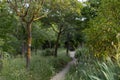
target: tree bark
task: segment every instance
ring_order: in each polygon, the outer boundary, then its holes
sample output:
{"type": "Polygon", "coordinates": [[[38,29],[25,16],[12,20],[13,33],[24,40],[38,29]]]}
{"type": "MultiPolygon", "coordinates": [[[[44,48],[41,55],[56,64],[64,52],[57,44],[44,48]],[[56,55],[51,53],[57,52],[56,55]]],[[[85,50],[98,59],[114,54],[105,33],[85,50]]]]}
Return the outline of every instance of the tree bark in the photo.
{"type": "Polygon", "coordinates": [[[29,69],[30,65],[31,53],[31,43],[32,39],[31,30],[31,24],[33,23],[27,23],[27,48],[26,61],[26,68],[29,69]]]}

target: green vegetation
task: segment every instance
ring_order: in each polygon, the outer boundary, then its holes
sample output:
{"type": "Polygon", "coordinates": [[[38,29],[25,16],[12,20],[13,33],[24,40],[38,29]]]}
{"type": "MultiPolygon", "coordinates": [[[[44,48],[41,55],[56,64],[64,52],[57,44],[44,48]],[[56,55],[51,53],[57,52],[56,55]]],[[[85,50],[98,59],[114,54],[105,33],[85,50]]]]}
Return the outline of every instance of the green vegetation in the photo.
{"type": "Polygon", "coordinates": [[[31,60],[32,60],[31,64],[30,69],[29,71],[26,71],[25,64],[25,59],[24,59],[19,56],[17,58],[13,58],[7,57],[9,58],[4,58],[2,61],[3,64],[2,69],[0,73],[0,80],[49,80],[54,74],[55,76],[55,73],[62,69],[70,60],[70,58],[66,56],[65,51],[66,50],[60,49],[61,52],[58,53],[59,57],[56,58],[52,56],[46,56],[48,57],[42,56],[40,55],[43,54],[41,51],[38,51],[37,55],[31,55],[33,56],[31,60]]]}
{"type": "MultiPolygon", "coordinates": [[[[113,62],[110,57],[106,57],[108,58],[105,60],[99,60],[95,57],[90,55],[89,53],[88,55],[88,50],[85,48],[80,48],[82,49],[78,50],[76,55],[77,57],[77,64],[71,67],[71,68],[68,74],[67,75],[65,80],[118,80],[120,79],[120,75],[118,74],[120,74],[119,69],[120,71],[120,67],[117,62],[118,61],[113,62]],[[85,54],[87,55],[84,55],[85,54]]],[[[120,62],[119,63],[120,65],[120,62]]]]}
{"type": "Polygon", "coordinates": [[[97,57],[102,57],[100,56],[104,57],[108,55],[114,55],[115,53],[115,51],[112,45],[111,44],[113,41],[116,45],[117,43],[116,36],[120,31],[119,19],[118,18],[120,15],[120,9],[119,11],[120,5],[118,4],[120,4],[119,0],[100,0],[102,1],[98,0],[99,1],[95,0],[98,2],[95,4],[99,3],[99,7],[97,8],[91,6],[91,8],[93,8],[98,11],[96,13],[97,16],[90,20],[89,23],[89,27],[84,30],[86,41],[86,42],[91,49],[94,53],[94,55],[99,56],[97,57]]]}
{"type": "Polygon", "coordinates": [[[120,22],[120,0],[86,0],[85,2],[81,2],[81,0],[0,0],[0,80],[49,80],[55,73],[59,71],[71,60],[68,56],[70,51],[76,50],[75,58],[77,58],[77,61],[75,65],[71,67],[71,69],[67,75],[65,80],[120,80],[120,22]]]}

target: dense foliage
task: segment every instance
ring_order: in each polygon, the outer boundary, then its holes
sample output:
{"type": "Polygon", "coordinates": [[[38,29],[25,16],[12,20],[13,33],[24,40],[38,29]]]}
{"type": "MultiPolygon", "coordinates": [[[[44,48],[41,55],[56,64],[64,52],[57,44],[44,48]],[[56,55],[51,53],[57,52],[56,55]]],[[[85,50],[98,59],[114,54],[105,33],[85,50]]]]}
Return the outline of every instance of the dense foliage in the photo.
{"type": "MultiPolygon", "coordinates": [[[[89,21],[88,19],[87,28],[82,32],[85,33],[85,39],[86,45],[82,47],[81,47],[77,50],[76,51],[76,55],[77,61],[76,65],[72,67],[69,73],[67,74],[66,79],[67,80],[119,80],[120,78],[119,74],[120,66],[120,33],[119,35],[120,29],[119,22],[120,12],[119,7],[120,9],[120,4],[119,0],[92,0],[88,1],[90,2],[89,8],[91,8],[95,10],[94,13],[95,11],[96,16],[92,18],[90,17],[88,17],[89,21]]],[[[89,11],[88,11],[88,14],[91,12],[89,11]]]]}
{"type": "Polygon", "coordinates": [[[50,80],[51,76],[56,75],[54,74],[63,68],[61,67],[64,67],[68,62],[69,60],[70,62],[70,58],[65,55],[65,50],[61,49],[58,51],[62,51],[58,53],[58,57],[56,58],[52,56],[45,57],[45,56],[41,54],[45,54],[43,52],[39,50],[37,53],[39,55],[31,55],[33,56],[32,59],[31,65],[30,67],[30,71],[27,71],[25,67],[25,59],[24,59],[19,56],[16,57],[18,58],[11,58],[10,55],[7,54],[5,55],[3,60],[2,61],[3,64],[1,68],[1,61],[0,64],[0,79],[3,80],[50,80]],[[2,67],[2,71],[1,69],[2,67]]]}
{"type": "Polygon", "coordinates": [[[68,56],[69,52],[76,50],[75,58],[77,58],[76,64],[72,67],[70,71],[67,75],[66,80],[119,80],[120,78],[119,74],[120,66],[120,20],[119,22],[120,16],[120,0],[88,0],[82,3],[81,0],[0,0],[0,80],[49,80],[51,76],[52,76],[67,64],[70,59],[68,56]],[[25,65],[28,69],[26,71],[25,65]],[[26,65],[24,64],[26,59],[26,65]]]}
{"type": "MultiPolygon", "coordinates": [[[[76,53],[77,60],[76,65],[72,66],[68,74],[67,75],[65,80],[119,80],[120,78],[119,73],[120,75],[119,69],[120,71],[120,65],[119,67],[120,62],[114,61],[115,62],[111,61],[114,60],[109,57],[107,57],[107,60],[100,60],[95,57],[89,53],[89,49],[88,49],[84,47],[83,47],[78,50],[77,51],[77,55],[76,53]]],[[[120,55],[119,52],[118,54],[120,55]]],[[[119,59],[120,61],[120,58],[119,59]]]]}
{"type": "Polygon", "coordinates": [[[116,36],[120,31],[119,24],[119,20],[118,18],[120,15],[119,11],[120,13],[119,7],[120,9],[120,4],[119,6],[120,2],[117,0],[101,0],[100,3],[100,5],[97,11],[97,17],[96,17],[92,20],[89,21],[89,28],[86,28],[84,31],[86,35],[86,39],[87,43],[91,48],[94,52],[96,56],[104,56],[108,55],[112,54],[110,55],[114,54],[115,51],[114,50],[113,46],[111,44],[113,41],[116,45],[117,41],[116,43],[116,36]]]}

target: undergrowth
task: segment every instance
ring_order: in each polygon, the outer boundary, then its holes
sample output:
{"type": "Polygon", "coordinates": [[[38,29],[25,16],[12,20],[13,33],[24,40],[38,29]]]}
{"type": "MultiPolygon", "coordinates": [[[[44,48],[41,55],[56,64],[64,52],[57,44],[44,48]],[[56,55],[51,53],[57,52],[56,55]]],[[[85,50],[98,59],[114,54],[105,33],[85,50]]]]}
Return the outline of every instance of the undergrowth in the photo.
{"type": "Polygon", "coordinates": [[[120,68],[118,64],[117,65],[117,61],[115,62],[112,61],[110,57],[109,56],[107,60],[100,60],[96,59],[92,54],[90,54],[88,50],[86,50],[88,49],[83,47],[76,51],[77,63],[76,65],[72,66],[68,74],[67,75],[65,80],[120,80],[120,68]]]}
{"type": "Polygon", "coordinates": [[[16,58],[6,58],[2,59],[2,65],[3,63],[2,68],[0,74],[0,80],[50,80],[51,77],[62,68],[70,61],[70,58],[66,56],[64,52],[65,52],[64,50],[60,50],[59,53],[58,57],[56,58],[52,56],[44,56],[40,55],[43,54],[38,52],[37,55],[32,55],[31,61],[30,70],[26,70],[25,65],[26,63],[25,58],[18,57],[16,58]]]}

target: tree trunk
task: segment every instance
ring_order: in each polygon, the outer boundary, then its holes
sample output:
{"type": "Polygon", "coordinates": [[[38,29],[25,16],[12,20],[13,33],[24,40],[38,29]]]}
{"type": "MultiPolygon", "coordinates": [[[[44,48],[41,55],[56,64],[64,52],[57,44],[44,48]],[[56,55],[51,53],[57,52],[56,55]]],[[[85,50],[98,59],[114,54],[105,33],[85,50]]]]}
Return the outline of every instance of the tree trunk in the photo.
{"type": "Polygon", "coordinates": [[[27,23],[27,48],[26,61],[26,68],[29,69],[31,56],[31,43],[32,39],[31,30],[31,24],[33,23],[27,23]]]}
{"type": "Polygon", "coordinates": [[[57,53],[59,41],[61,33],[62,32],[59,32],[57,38],[55,45],[55,49],[54,56],[57,57],[57,53]]]}

